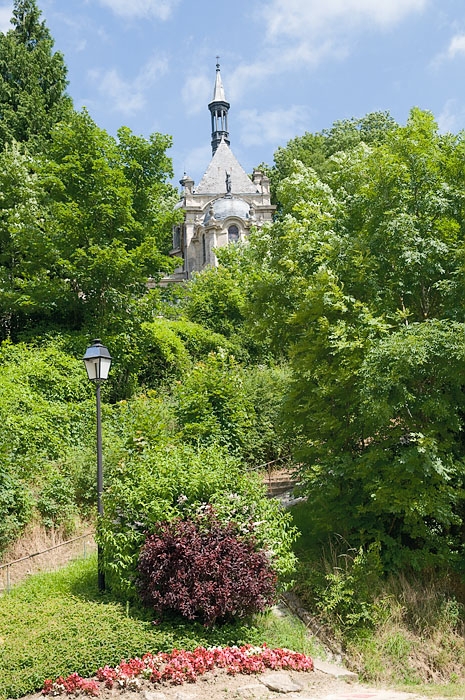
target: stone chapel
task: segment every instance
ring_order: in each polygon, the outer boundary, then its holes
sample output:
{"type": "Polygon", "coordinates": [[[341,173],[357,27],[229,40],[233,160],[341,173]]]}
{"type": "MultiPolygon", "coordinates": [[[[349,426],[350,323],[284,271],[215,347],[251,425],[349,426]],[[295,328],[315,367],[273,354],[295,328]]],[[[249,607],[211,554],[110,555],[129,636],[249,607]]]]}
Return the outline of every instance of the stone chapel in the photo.
{"type": "Polygon", "coordinates": [[[270,201],[269,179],[257,169],[250,178],[237,160],[230,148],[228,125],[228,114],[230,105],[226,100],[220,72],[220,66],[217,62],[213,98],[208,106],[211,116],[211,131],[212,159],[198,185],[185,173],[180,182],[182,187],[181,200],[176,206],[184,212],[184,222],[173,229],[173,247],[170,255],[182,258],[182,263],[170,277],[170,281],[183,281],[191,278],[192,274],[205,268],[217,265],[214,249],[245,240],[252,226],[259,228],[266,222],[271,222],[275,208],[270,201]]]}

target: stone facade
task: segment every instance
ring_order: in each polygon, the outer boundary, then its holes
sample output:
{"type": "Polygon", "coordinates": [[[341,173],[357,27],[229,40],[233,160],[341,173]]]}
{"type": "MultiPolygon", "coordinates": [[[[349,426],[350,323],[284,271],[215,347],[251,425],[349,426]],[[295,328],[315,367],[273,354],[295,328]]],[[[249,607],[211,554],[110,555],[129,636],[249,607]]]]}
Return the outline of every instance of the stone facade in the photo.
{"type": "Polygon", "coordinates": [[[254,171],[252,178],[248,176],[230,149],[227,122],[229,105],[226,101],[218,63],[212,103],[208,105],[212,119],[212,158],[205,173],[197,186],[192,179],[185,174],[180,183],[182,187],[181,199],[177,206],[184,213],[184,223],[173,230],[173,248],[170,255],[182,258],[182,263],[169,280],[180,281],[188,279],[195,273],[207,267],[218,265],[214,249],[245,240],[252,226],[259,228],[266,222],[271,222],[275,208],[270,201],[269,179],[259,171],[254,171]]]}

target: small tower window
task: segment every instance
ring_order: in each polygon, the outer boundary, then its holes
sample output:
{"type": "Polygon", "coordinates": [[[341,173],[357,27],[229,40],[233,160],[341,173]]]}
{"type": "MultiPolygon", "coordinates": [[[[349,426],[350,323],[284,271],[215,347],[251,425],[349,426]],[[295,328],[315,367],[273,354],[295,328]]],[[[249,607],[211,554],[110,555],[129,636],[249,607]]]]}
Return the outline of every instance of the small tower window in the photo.
{"type": "Polygon", "coordinates": [[[232,224],[234,225],[229,226],[228,231],[228,242],[231,243],[235,243],[239,241],[239,230],[237,226],[237,225],[232,224]]]}
{"type": "Polygon", "coordinates": [[[202,250],[203,264],[207,263],[206,262],[207,257],[206,250],[206,241],[205,234],[203,234],[202,237],[202,250]]]}

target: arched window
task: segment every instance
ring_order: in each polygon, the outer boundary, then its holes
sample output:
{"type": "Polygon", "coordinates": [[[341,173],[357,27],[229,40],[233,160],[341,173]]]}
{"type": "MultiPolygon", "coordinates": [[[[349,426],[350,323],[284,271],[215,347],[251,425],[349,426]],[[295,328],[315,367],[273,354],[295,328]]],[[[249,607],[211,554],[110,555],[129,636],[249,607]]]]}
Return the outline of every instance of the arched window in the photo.
{"type": "Polygon", "coordinates": [[[239,241],[239,230],[237,226],[237,225],[232,224],[234,225],[229,226],[228,231],[228,242],[231,243],[235,243],[239,241]]]}
{"type": "Polygon", "coordinates": [[[206,262],[207,257],[206,248],[206,241],[205,234],[203,234],[202,237],[202,250],[203,264],[207,263],[206,262]]]}

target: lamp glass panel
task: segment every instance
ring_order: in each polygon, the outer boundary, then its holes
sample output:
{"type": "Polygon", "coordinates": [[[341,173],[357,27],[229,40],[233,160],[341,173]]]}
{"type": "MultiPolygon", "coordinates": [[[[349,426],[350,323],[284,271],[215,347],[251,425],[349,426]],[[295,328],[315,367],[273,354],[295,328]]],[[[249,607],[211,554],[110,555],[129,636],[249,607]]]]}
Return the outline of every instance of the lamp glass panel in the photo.
{"type": "Polygon", "coordinates": [[[85,364],[89,380],[93,380],[94,381],[99,378],[99,358],[93,358],[85,360],[85,364]]]}
{"type": "Polygon", "coordinates": [[[110,368],[111,364],[111,358],[101,357],[100,360],[100,374],[99,378],[102,380],[107,380],[108,378],[110,368]]]}

